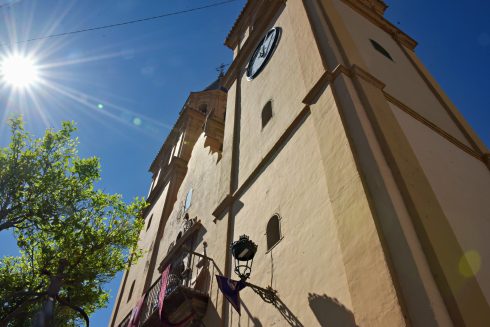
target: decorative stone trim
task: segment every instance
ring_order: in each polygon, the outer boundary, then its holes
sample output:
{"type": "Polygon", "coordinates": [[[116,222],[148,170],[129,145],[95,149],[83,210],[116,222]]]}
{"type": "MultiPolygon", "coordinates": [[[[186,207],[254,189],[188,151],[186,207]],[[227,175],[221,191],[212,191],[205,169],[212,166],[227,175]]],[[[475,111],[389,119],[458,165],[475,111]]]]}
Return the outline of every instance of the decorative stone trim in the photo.
{"type": "Polygon", "coordinates": [[[358,66],[353,64],[351,68],[339,64],[332,72],[325,71],[313,87],[303,99],[303,103],[309,105],[315,103],[318,96],[323,90],[326,84],[334,82],[339,75],[343,74],[351,78],[356,76],[370,83],[376,87],[382,90],[384,95],[387,100],[409,115],[429,128],[465,152],[489,166],[490,154],[481,154],[463,143],[426,118],[421,115],[384,90],[386,85],[371,74],[358,66]]]}
{"type": "Polygon", "coordinates": [[[152,190],[149,196],[146,201],[150,204],[144,209],[143,214],[146,215],[148,214],[153,206],[157,201],[156,201],[160,196],[163,190],[165,185],[167,185],[172,177],[182,177],[186,175],[187,169],[187,161],[181,158],[174,156],[168,166],[164,168],[163,175],[160,180],[156,187],[152,190]]]}
{"type": "Polygon", "coordinates": [[[377,26],[385,31],[402,44],[411,50],[414,50],[417,45],[417,42],[398,28],[383,17],[383,13],[386,8],[382,9],[382,5],[378,4],[379,5],[374,4],[370,6],[366,5],[366,0],[358,1],[360,0],[341,0],[348,5],[356,11],[368,19],[377,26]]]}
{"type": "Polygon", "coordinates": [[[470,155],[481,161],[485,163],[485,155],[482,155],[457,139],[453,136],[449,134],[438,126],[421,115],[388,93],[384,91],[385,98],[390,102],[403,111],[408,114],[413,118],[420,122],[456,146],[470,155]]]}
{"type": "Polygon", "coordinates": [[[386,85],[378,79],[368,72],[356,65],[352,65],[350,69],[344,65],[338,64],[332,72],[326,71],[324,72],[317,82],[304,98],[302,102],[305,104],[309,105],[313,104],[316,100],[316,98],[321,92],[327,83],[331,83],[335,81],[337,77],[343,74],[351,78],[357,76],[372,84],[376,87],[382,90],[384,89],[386,85]]]}

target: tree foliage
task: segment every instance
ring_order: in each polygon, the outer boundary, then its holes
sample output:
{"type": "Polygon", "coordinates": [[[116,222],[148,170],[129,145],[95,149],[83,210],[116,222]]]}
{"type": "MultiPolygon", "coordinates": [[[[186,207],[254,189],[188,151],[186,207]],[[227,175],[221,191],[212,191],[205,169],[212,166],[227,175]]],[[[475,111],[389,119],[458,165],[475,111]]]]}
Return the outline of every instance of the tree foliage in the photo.
{"type": "Polygon", "coordinates": [[[72,122],[64,122],[60,131],[47,130],[41,138],[35,139],[24,130],[22,118],[10,119],[11,141],[8,147],[0,149],[0,224],[0,230],[13,228],[21,253],[21,257],[5,257],[0,260],[0,308],[0,323],[10,321],[9,326],[27,326],[47,295],[47,291],[55,289],[58,302],[55,315],[57,326],[70,326],[78,324],[80,316],[63,303],[83,308],[88,314],[104,306],[109,297],[102,285],[112,279],[118,271],[126,268],[131,258],[140,254],[135,248],[142,225],[141,212],[145,205],[144,200],[136,199],[127,205],[119,194],[107,194],[95,188],[94,184],[100,180],[100,166],[97,157],[81,158],[77,155],[78,140],[72,137],[75,127],[72,122]]]}

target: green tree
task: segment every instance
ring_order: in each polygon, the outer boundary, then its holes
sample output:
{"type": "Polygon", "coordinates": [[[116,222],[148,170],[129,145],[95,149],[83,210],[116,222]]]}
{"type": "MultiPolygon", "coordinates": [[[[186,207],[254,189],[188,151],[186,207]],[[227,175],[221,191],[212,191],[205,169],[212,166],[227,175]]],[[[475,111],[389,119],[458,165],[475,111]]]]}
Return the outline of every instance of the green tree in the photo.
{"type": "Polygon", "coordinates": [[[94,184],[100,180],[100,167],[98,158],[79,158],[77,154],[78,140],[72,137],[75,127],[73,123],[64,122],[60,131],[47,130],[42,138],[35,139],[24,130],[22,118],[10,119],[11,139],[9,146],[0,150],[0,230],[13,228],[21,253],[21,257],[3,257],[0,262],[0,325],[17,326],[30,326],[36,313],[44,306],[54,304],[49,299],[55,299],[55,326],[74,326],[79,324],[82,316],[73,309],[80,308],[88,314],[105,305],[109,297],[102,285],[112,279],[117,272],[127,267],[131,259],[141,254],[136,248],[138,236],[143,224],[141,212],[145,205],[144,200],[136,199],[130,204],[123,203],[121,195],[107,194],[95,188],[94,184]]]}

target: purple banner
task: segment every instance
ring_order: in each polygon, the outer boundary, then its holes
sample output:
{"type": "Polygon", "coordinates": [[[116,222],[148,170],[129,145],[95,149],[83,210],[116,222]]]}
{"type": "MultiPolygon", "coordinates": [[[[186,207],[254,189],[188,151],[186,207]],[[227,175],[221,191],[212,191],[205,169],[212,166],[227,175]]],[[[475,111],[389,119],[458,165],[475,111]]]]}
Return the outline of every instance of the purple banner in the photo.
{"type": "Polygon", "coordinates": [[[242,289],[246,287],[245,281],[236,281],[226,277],[222,276],[216,275],[218,286],[221,291],[225,297],[230,303],[236,311],[240,314],[240,298],[239,293],[242,289]]]}

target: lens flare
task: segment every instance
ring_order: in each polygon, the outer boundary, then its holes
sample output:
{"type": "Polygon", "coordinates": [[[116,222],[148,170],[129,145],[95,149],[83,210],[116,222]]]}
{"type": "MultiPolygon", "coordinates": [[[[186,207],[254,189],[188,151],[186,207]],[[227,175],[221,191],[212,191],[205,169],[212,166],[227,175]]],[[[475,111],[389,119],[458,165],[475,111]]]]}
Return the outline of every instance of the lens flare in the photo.
{"type": "Polygon", "coordinates": [[[0,75],[2,80],[6,83],[16,88],[24,88],[32,85],[39,80],[39,72],[38,68],[33,60],[29,57],[18,54],[14,54],[1,59],[0,68],[0,75]]]}
{"type": "Polygon", "coordinates": [[[477,251],[473,250],[468,250],[470,251],[465,252],[463,256],[460,258],[459,265],[459,271],[463,276],[468,278],[471,277],[475,276],[479,271],[481,267],[481,257],[479,253],[477,251]]]}
{"type": "Polygon", "coordinates": [[[133,123],[134,125],[139,126],[142,124],[142,120],[138,117],[134,117],[136,118],[133,118],[133,123]]]}

